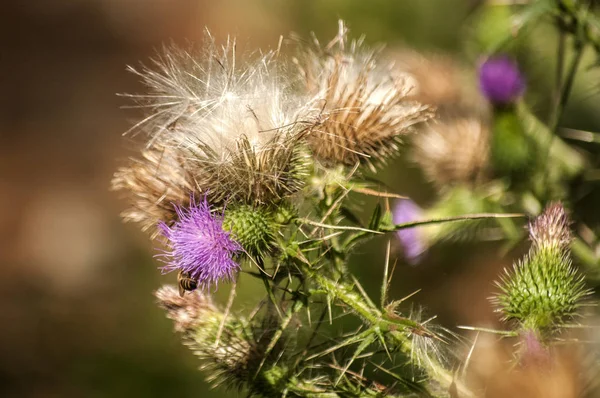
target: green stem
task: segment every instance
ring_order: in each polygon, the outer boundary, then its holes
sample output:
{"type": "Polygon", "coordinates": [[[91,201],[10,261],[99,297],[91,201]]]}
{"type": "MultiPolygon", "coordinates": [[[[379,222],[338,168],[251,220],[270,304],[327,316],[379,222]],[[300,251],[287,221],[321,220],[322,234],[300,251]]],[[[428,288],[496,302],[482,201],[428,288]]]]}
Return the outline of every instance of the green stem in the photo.
{"type": "MultiPolygon", "coordinates": [[[[352,309],[352,311],[359,315],[368,326],[385,334],[389,338],[393,340],[405,355],[410,356],[414,349],[412,340],[409,336],[412,331],[422,330],[426,330],[422,324],[407,318],[397,316],[391,317],[384,314],[378,309],[365,303],[361,295],[354,291],[353,287],[338,281],[331,280],[320,273],[314,271],[307,267],[303,270],[322,290],[342,303],[352,309]],[[409,332],[408,336],[405,331],[409,332]]],[[[431,379],[436,381],[447,389],[453,382],[457,385],[463,396],[470,396],[472,395],[467,388],[456,381],[453,375],[440,364],[432,358],[421,362],[420,367],[427,372],[431,379]]]]}
{"type": "Polygon", "coordinates": [[[560,106],[561,96],[561,91],[563,87],[563,79],[565,59],[565,45],[567,36],[565,30],[560,28],[564,23],[562,15],[558,15],[556,18],[559,25],[559,36],[557,48],[557,61],[555,75],[555,79],[552,98],[553,98],[552,110],[553,110],[548,121],[549,126],[556,124],[555,117],[560,106]]]}
{"type": "Polygon", "coordinates": [[[569,66],[566,78],[561,88],[559,98],[555,106],[551,120],[549,124],[549,128],[552,133],[553,138],[556,134],[560,120],[563,114],[570,95],[578,68],[583,55],[584,45],[578,38],[575,38],[573,57],[569,66]]]}
{"type": "Polygon", "coordinates": [[[508,213],[504,214],[494,213],[479,213],[475,214],[447,217],[434,219],[414,221],[395,225],[389,228],[381,228],[380,231],[391,232],[413,227],[433,224],[437,224],[449,222],[474,220],[483,219],[517,218],[523,218],[528,216],[522,213],[508,213]]]}
{"type": "MultiPolygon", "coordinates": [[[[550,136],[546,145],[543,151],[543,157],[540,162],[540,164],[544,164],[549,158],[551,149],[558,131],[559,124],[562,117],[571,93],[576,74],[583,54],[584,46],[583,42],[577,37],[575,37],[574,50],[574,54],[569,67],[566,78],[561,87],[560,92],[559,99],[556,103],[549,125],[550,136]]],[[[544,175],[544,181],[546,181],[549,176],[549,168],[546,168],[544,175]]]]}
{"type": "Polygon", "coordinates": [[[358,227],[349,226],[345,226],[326,224],[314,221],[304,218],[298,218],[296,221],[302,224],[306,224],[318,227],[325,228],[333,230],[340,230],[359,231],[377,234],[380,234],[381,232],[364,228],[358,227]]]}

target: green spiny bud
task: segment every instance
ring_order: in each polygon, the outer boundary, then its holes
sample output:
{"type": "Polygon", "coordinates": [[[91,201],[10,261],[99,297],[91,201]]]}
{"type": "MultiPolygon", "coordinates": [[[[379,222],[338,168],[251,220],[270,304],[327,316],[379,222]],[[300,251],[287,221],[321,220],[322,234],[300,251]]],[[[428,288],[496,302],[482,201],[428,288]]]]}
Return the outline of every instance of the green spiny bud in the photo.
{"type": "Polygon", "coordinates": [[[274,211],[273,217],[275,222],[281,225],[286,225],[290,223],[294,219],[297,217],[297,209],[290,204],[284,202],[277,207],[274,211]]]}
{"type": "Polygon", "coordinates": [[[502,293],[495,298],[506,321],[513,319],[534,330],[547,330],[557,326],[564,321],[575,316],[581,304],[581,300],[587,293],[582,276],[578,274],[572,266],[569,258],[556,252],[547,252],[543,251],[528,255],[524,260],[515,265],[513,272],[508,271],[499,284],[502,293]]]}
{"type": "Polygon", "coordinates": [[[238,207],[228,207],[224,217],[223,228],[231,231],[235,240],[249,253],[253,255],[260,255],[272,249],[274,245],[275,235],[280,225],[275,221],[273,212],[268,209],[247,205],[243,205],[238,207]]]}
{"type": "Polygon", "coordinates": [[[552,331],[576,315],[582,304],[582,299],[590,293],[585,287],[584,278],[572,267],[568,245],[570,240],[569,221],[561,204],[551,204],[530,225],[530,234],[533,244],[527,256],[516,264],[513,270],[506,273],[497,284],[502,292],[493,298],[505,320],[515,320],[524,328],[542,333],[552,331]]]}

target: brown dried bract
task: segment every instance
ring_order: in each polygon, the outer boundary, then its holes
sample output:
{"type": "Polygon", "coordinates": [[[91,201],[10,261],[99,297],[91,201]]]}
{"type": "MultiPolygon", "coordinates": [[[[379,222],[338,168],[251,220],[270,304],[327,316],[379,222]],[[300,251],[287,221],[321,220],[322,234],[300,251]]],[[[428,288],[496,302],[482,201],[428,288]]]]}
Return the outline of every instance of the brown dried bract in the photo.
{"type": "Polygon", "coordinates": [[[354,165],[358,162],[367,163],[373,170],[374,164],[383,162],[398,150],[397,145],[401,137],[411,132],[414,125],[433,118],[432,108],[408,98],[415,85],[409,76],[393,76],[389,68],[378,65],[378,52],[362,49],[362,40],[347,43],[347,29],[340,20],[338,35],[323,48],[315,38],[314,45],[302,49],[296,62],[298,66],[306,88],[315,99],[323,104],[323,123],[308,136],[309,145],[316,156],[326,162],[354,165]]]}
{"type": "Polygon", "coordinates": [[[157,226],[160,221],[168,222],[176,217],[174,204],[184,205],[189,202],[193,186],[192,178],[186,171],[183,165],[183,160],[173,148],[154,146],[142,152],[141,158],[131,160],[129,166],[123,167],[116,172],[112,181],[112,190],[125,190],[130,202],[130,207],[122,213],[124,220],[139,223],[144,231],[150,231],[154,238],[158,233],[157,226]]]}

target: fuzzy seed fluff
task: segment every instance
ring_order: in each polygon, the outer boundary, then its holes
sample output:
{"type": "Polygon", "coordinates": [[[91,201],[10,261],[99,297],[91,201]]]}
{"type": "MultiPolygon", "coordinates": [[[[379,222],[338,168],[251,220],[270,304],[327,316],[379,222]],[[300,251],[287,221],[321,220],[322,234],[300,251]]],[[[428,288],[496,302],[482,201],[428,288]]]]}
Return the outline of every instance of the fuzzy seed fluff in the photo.
{"type": "Polygon", "coordinates": [[[378,52],[363,49],[362,40],[347,42],[347,30],[344,23],[340,21],[338,35],[323,48],[315,38],[314,45],[302,47],[296,61],[306,88],[322,106],[324,112],[323,123],[313,130],[308,139],[311,148],[316,156],[327,163],[340,163],[352,166],[358,162],[368,163],[373,169],[373,164],[383,161],[397,151],[399,139],[411,131],[413,125],[432,118],[432,110],[427,106],[407,98],[414,87],[414,80],[408,76],[393,76],[389,67],[379,65],[378,52]]]}
{"type": "Polygon", "coordinates": [[[148,111],[148,116],[134,127],[148,133],[150,147],[156,143],[176,151],[185,161],[185,168],[191,174],[196,192],[208,196],[212,204],[233,200],[251,204],[259,204],[275,202],[301,189],[304,180],[306,157],[298,148],[298,142],[314,127],[319,111],[304,97],[293,92],[282,70],[276,53],[271,52],[257,56],[246,63],[236,59],[236,43],[231,39],[222,47],[217,46],[209,33],[203,50],[186,51],[172,47],[165,49],[162,55],[155,59],[153,68],[130,69],[142,78],[149,91],[147,95],[132,96],[148,111]]]}

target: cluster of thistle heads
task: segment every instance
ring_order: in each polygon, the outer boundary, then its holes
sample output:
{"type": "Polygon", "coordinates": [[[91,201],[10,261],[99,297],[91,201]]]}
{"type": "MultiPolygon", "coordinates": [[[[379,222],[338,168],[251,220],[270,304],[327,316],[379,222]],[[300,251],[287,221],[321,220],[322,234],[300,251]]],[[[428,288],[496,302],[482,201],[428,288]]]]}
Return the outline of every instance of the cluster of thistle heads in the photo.
{"type": "MultiPolygon", "coordinates": [[[[340,21],[338,35],[323,46],[317,39],[293,39],[294,55],[289,58],[281,49],[239,57],[233,39],[220,46],[208,32],[203,47],[185,50],[169,46],[147,66],[130,70],[141,77],[149,92],[131,96],[148,114],[131,130],[145,138],[143,152],[115,174],[112,188],[128,192],[130,206],[123,214],[125,220],[137,222],[156,241],[163,273],[178,272],[179,290],[165,286],[156,293],[160,303],[218,382],[228,377],[251,386],[264,396],[344,396],[380,396],[392,390],[348,370],[356,358],[374,344],[389,355],[398,349],[411,359],[419,341],[426,350],[440,351],[437,342],[443,340],[428,328],[419,316],[401,316],[396,302],[374,305],[343,265],[352,246],[369,235],[395,231],[408,263],[417,264],[435,241],[458,236],[505,237],[519,228],[511,221],[491,226],[477,222],[434,224],[426,231],[402,226],[417,220],[502,211],[517,198],[534,195],[541,207],[552,191],[523,189],[522,178],[539,176],[539,165],[528,156],[548,140],[523,109],[520,101],[526,82],[515,61],[504,55],[489,57],[480,63],[475,93],[459,83],[439,89],[450,69],[422,65],[429,61],[412,56],[405,65],[388,63],[379,51],[368,50],[361,40],[349,41],[346,26],[340,21]],[[319,376],[305,378],[301,369],[281,364],[281,334],[291,321],[277,310],[280,320],[264,319],[278,327],[257,329],[253,319],[226,315],[212,303],[208,292],[223,282],[234,280],[241,269],[257,268],[267,287],[278,284],[280,267],[286,278],[297,281],[295,289],[281,289],[295,299],[289,310],[295,312],[311,300],[311,294],[326,294],[328,304],[337,300],[366,323],[366,332],[337,343],[325,353],[357,344],[356,353],[333,383],[319,376]],[[374,191],[363,176],[376,171],[400,150],[398,145],[414,130],[412,159],[439,191],[439,201],[425,210],[409,199],[401,199],[383,215],[378,207],[367,227],[348,217],[349,208],[342,205],[351,191],[387,194],[374,191]],[[314,291],[307,287],[307,279],[317,286],[314,291]]],[[[569,324],[575,321],[589,291],[570,261],[570,223],[562,204],[552,203],[528,226],[532,245],[530,252],[500,279],[494,303],[514,335],[545,347],[569,324]]],[[[564,149],[556,139],[545,160],[556,160],[557,170],[545,176],[549,186],[575,174],[582,162],[564,162],[564,149]]],[[[426,355],[412,361],[440,385],[455,390],[457,382],[439,359],[426,355]]]]}
{"type": "Polygon", "coordinates": [[[289,60],[278,51],[250,55],[243,59],[237,56],[235,40],[219,46],[208,33],[202,49],[183,50],[169,46],[153,62],[155,66],[132,71],[139,75],[149,90],[148,94],[132,96],[150,112],[134,129],[148,136],[142,155],[116,173],[113,188],[128,191],[132,206],[124,212],[124,219],[137,222],[154,237],[164,236],[168,247],[158,257],[165,262],[164,271],[180,270],[204,287],[216,285],[219,280],[230,279],[239,267],[239,260],[245,256],[257,261],[275,250],[281,226],[291,222],[305,198],[319,188],[318,175],[328,176],[321,170],[337,169],[349,174],[361,168],[372,168],[383,163],[396,152],[398,143],[417,124],[433,118],[432,108],[408,98],[415,85],[408,75],[397,74],[373,51],[363,48],[361,40],[349,42],[345,25],[341,22],[338,35],[326,45],[296,41],[297,55],[289,60]]]}

